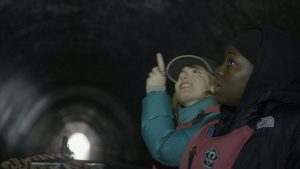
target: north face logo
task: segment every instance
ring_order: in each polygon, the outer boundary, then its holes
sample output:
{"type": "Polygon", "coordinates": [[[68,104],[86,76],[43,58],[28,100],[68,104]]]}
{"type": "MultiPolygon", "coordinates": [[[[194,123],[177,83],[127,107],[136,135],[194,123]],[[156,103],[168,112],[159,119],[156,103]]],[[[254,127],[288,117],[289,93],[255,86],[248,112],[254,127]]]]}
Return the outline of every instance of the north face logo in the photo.
{"type": "Polygon", "coordinates": [[[274,117],[270,116],[266,117],[260,119],[262,120],[257,123],[257,129],[263,128],[267,128],[274,127],[275,122],[274,117]]]}
{"type": "Polygon", "coordinates": [[[214,149],[216,148],[211,148],[213,149],[209,149],[206,153],[205,151],[205,158],[203,162],[203,165],[207,168],[212,168],[214,163],[218,158],[218,154],[216,150],[214,149]]]}

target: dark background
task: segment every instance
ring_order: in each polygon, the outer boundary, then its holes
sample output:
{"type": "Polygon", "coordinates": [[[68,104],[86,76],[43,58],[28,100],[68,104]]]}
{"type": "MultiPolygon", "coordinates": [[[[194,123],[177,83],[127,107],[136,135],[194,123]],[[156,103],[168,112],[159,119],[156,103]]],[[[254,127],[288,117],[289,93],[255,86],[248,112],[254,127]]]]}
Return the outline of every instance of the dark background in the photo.
{"type": "Polygon", "coordinates": [[[50,153],[56,151],[60,145],[60,140],[63,135],[69,136],[73,133],[79,131],[84,133],[91,139],[93,148],[90,159],[110,163],[120,163],[147,167],[151,166],[151,159],[143,143],[140,133],[140,123],[141,101],[145,94],[145,81],[151,68],[156,65],[155,54],[160,51],[167,62],[176,56],[183,54],[192,54],[208,57],[222,63],[224,45],[230,38],[244,27],[255,24],[266,24],[278,27],[292,35],[296,40],[300,41],[300,0],[264,0],[234,0],[228,1],[218,0],[85,0],[0,0],[0,147],[0,161],[14,157],[23,157],[35,154],[50,153]]]}

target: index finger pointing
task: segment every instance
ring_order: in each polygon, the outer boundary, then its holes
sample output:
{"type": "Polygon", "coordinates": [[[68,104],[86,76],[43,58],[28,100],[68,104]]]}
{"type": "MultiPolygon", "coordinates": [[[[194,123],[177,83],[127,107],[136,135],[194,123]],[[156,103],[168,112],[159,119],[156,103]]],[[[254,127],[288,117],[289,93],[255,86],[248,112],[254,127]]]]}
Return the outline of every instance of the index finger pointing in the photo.
{"type": "Polygon", "coordinates": [[[166,71],[165,70],[165,66],[163,58],[164,57],[160,54],[162,53],[158,53],[156,54],[158,69],[162,72],[166,71]]]}

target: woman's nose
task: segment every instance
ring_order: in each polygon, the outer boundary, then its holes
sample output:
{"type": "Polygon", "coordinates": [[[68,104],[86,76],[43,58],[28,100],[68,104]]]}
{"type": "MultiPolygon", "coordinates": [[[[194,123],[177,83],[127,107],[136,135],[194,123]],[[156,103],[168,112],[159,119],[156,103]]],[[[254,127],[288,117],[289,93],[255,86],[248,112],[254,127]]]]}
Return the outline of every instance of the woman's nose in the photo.
{"type": "Polygon", "coordinates": [[[179,77],[181,80],[187,79],[187,73],[185,72],[180,72],[179,77]]]}
{"type": "Polygon", "coordinates": [[[223,76],[223,64],[219,66],[215,72],[215,76],[218,77],[223,76]]]}

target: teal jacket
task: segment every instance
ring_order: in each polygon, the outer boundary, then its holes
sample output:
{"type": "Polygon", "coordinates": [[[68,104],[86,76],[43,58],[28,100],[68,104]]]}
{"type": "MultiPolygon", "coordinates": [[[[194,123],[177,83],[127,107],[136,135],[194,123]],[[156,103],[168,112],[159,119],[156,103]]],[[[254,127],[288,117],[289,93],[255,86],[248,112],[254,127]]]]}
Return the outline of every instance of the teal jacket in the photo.
{"type": "MultiPolygon", "coordinates": [[[[179,166],[182,154],[184,150],[186,145],[193,136],[206,122],[219,117],[220,112],[213,112],[209,114],[204,118],[200,121],[187,128],[180,129],[176,130],[176,127],[173,120],[173,115],[171,107],[171,101],[169,97],[166,92],[160,91],[152,91],[143,99],[142,106],[142,135],[145,143],[153,159],[165,165],[170,166],[179,166]]],[[[178,124],[180,125],[190,121],[196,118],[200,114],[204,112],[208,107],[216,105],[216,102],[213,98],[209,97],[207,99],[203,100],[192,105],[184,108],[180,108],[178,114],[178,124]]]]}

